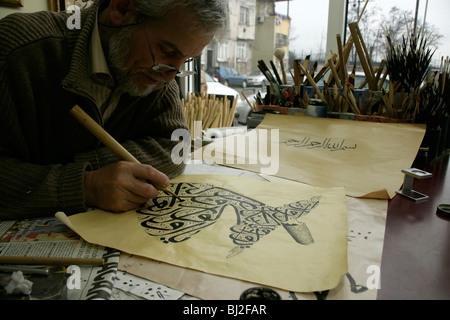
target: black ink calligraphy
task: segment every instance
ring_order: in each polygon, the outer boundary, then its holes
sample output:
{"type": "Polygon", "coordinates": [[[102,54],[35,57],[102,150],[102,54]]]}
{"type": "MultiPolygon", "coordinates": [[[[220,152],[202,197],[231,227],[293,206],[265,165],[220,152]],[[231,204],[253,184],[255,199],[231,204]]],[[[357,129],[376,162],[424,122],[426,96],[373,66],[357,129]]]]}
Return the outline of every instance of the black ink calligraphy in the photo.
{"type": "Polygon", "coordinates": [[[313,244],[314,240],[306,224],[297,220],[302,216],[309,213],[319,204],[321,196],[315,196],[308,200],[304,200],[278,207],[269,206],[261,202],[226,189],[207,184],[191,183],[180,183],[175,186],[174,191],[183,201],[175,201],[173,197],[162,196],[155,199],[146,208],[137,211],[138,218],[148,234],[159,238],[165,243],[177,243],[187,240],[199,232],[215,223],[221,216],[227,206],[231,206],[236,213],[237,221],[230,229],[230,238],[236,247],[231,250],[228,257],[235,256],[245,249],[250,247],[279,226],[283,226],[297,243],[305,245],[313,244]]]}
{"type": "Polygon", "coordinates": [[[302,139],[290,139],[281,143],[291,147],[297,148],[316,149],[324,149],[333,152],[350,150],[354,150],[358,148],[357,143],[349,143],[346,139],[332,138],[326,137],[328,138],[319,138],[305,137],[302,139]]]}

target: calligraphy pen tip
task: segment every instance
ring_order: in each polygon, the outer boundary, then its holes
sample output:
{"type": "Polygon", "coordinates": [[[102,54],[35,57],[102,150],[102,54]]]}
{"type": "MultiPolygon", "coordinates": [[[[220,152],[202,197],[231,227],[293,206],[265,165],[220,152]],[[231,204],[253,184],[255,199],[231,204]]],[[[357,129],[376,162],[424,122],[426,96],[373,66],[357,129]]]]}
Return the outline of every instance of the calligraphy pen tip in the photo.
{"type": "Polygon", "coordinates": [[[182,199],[171,190],[169,189],[171,188],[167,188],[162,190],[165,194],[170,195],[176,198],[181,201],[183,201],[182,199]]]}

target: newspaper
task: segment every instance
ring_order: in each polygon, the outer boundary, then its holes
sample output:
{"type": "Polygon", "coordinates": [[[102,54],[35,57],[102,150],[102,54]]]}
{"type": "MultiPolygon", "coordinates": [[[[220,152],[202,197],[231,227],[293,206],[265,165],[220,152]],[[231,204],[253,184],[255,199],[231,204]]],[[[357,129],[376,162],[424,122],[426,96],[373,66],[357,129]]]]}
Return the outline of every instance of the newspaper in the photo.
{"type": "Polygon", "coordinates": [[[88,243],[54,217],[32,219],[17,221],[0,221],[0,256],[24,256],[47,257],[98,258],[103,258],[105,263],[101,266],[76,266],[78,273],[72,275],[79,277],[77,282],[81,286],[72,286],[67,284],[72,274],[67,274],[67,267],[39,266],[44,269],[49,269],[50,276],[30,275],[26,277],[33,282],[33,290],[29,299],[57,299],[80,300],[90,300],[95,299],[106,300],[110,298],[114,283],[115,276],[120,255],[119,251],[88,243]]]}

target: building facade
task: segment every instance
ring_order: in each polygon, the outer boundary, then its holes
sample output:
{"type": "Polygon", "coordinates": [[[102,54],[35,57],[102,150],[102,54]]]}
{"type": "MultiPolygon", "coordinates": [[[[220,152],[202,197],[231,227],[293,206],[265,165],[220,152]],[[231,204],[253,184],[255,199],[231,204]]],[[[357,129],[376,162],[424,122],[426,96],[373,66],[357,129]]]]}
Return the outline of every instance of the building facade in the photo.
{"type": "Polygon", "coordinates": [[[230,20],[229,29],[226,34],[222,39],[214,39],[205,49],[202,59],[202,68],[207,71],[213,67],[224,66],[230,66],[236,69],[240,73],[245,75],[257,69],[257,64],[259,60],[263,60],[267,63],[274,59],[274,53],[275,49],[281,47],[285,49],[286,53],[285,61],[288,61],[288,54],[290,21],[289,17],[281,15],[275,13],[275,0],[230,0],[229,3],[230,20]]]}

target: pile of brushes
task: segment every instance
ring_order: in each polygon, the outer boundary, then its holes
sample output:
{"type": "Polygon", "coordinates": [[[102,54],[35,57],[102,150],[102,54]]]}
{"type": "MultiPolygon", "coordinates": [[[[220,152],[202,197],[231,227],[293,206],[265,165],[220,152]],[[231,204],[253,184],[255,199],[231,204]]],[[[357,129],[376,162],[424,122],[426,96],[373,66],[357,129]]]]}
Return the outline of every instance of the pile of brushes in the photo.
{"type": "Polygon", "coordinates": [[[220,98],[213,95],[209,95],[205,93],[198,95],[190,93],[187,97],[187,99],[182,99],[182,105],[186,120],[191,134],[194,134],[195,130],[194,130],[196,122],[202,125],[202,131],[210,128],[227,127],[232,127],[238,99],[238,95],[231,100],[226,96],[220,98]]]}
{"type": "Polygon", "coordinates": [[[427,36],[422,28],[416,31],[409,28],[407,35],[402,37],[402,42],[399,44],[394,44],[391,39],[389,33],[385,31],[388,47],[386,63],[390,78],[390,86],[388,95],[384,102],[389,116],[395,118],[409,119],[414,122],[418,122],[418,115],[424,111],[426,106],[420,98],[425,93],[430,93],[430,91],[425,91],[433,82],[436,74],[432,74],[426,81],[426,78],[430,72],[431,60],[435,51],[428,45],[431,41],[430,36],[427,36]]]}
{"type": "Polygon", "coordinates": [[[440,70],[433,73],[425,85],[420,90],[420,95],[421,107],[416,111],[415,118],[415,122],[427,124],[428,129],[444,127],[443,123],[450,114],[450,61],[448,56],[445,60],[442,56],[440,70]]]}

